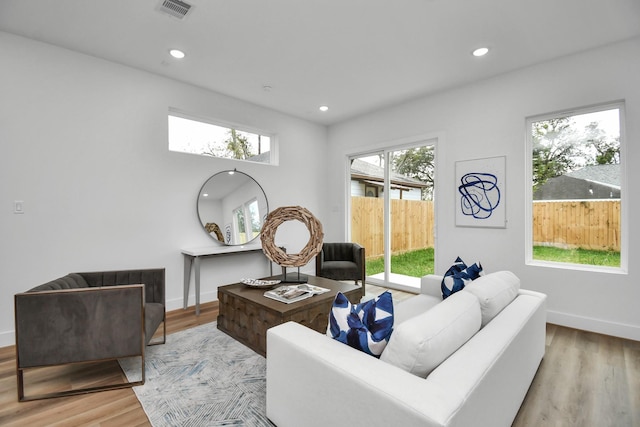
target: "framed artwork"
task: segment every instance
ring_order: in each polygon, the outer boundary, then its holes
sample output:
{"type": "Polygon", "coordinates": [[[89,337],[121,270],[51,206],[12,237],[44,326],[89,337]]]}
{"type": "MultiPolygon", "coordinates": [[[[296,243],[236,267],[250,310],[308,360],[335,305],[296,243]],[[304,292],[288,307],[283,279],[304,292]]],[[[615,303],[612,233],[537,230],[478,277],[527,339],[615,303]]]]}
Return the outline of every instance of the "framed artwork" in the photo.
{"type": "Polygon", "coordinates": [[[455,212],[456,226],[479,227],[506,228],[506,207],[505,196],[506,156],[501,156],[455,162],[456,207],[455,212]]]}

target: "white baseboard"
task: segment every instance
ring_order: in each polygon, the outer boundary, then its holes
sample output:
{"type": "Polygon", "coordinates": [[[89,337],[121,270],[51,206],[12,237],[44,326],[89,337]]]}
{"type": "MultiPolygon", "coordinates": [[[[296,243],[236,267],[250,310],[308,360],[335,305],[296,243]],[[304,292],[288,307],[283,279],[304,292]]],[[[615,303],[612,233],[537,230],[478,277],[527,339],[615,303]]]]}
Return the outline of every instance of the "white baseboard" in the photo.
{"type": "MultiPolygon", "coordinates": [[[[171,299],[165,301],[166,307],[166,312],[184,308],[183,307],[183,298],[179,298],[171,299]]],[[[201,293],[200,300],[200,304],[217,300],[217,290],[213,291],[201,293]]],[[[195,295],[189,295],[188,302],[188,306],[195,306],[195,295]]]]}
{"type": "Polygon", "coordinates": [[[640,341],[640,326],[626,324],[607,321],[600,319],[593,318],[575,315],[548,310],[547,313],[547,322],[576,329],[584,330],[601,334],[628,339],[636,341],[640,341]]]}
{"type": "Polygon", "coordinates": [[[7,331],[3,332],[0,332],[0,347],[4,347],[13,346],[15,345],[15,335],[14,331],[7,331]]]}

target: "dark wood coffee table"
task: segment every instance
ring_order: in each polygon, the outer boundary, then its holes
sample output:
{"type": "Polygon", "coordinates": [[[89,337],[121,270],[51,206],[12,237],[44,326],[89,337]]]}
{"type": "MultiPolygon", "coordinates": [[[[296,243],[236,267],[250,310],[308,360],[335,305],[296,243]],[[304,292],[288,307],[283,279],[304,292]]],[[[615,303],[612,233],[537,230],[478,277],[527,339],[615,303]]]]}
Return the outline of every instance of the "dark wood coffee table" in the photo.
{"type": "Polygon", "coordinates": [[[271,327],[290,321],[294,321],[320,332],[325,333],[328,325],[328,315],[335,296],[338,291],[342,292],[352,303],[358,303],[364,292],[361,286],[336,281],[320,277],[308,276],[308,283],[322,287],[332,289],[328,292],[314,296],[297,302],[288,304],[271,299],[264,296],[266,289],[252,288],[240,283],[218,287],[219,313],[217,320],[217,328],[262,355],[266,357],[266,331],[271,327]]]}

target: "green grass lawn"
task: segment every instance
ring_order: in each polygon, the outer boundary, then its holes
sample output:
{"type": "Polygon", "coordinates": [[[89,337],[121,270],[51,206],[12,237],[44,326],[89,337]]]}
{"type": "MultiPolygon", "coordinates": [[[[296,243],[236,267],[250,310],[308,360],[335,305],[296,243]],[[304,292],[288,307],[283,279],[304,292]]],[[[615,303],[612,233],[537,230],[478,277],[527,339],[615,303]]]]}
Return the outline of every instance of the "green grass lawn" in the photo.
{"type": "MultiPolygon", "coordinates": [[[[434,248],[427,248],[396,255],[392,255],[392,260],[391,262],[392,268],[390,272],[415,277],[421,277],[427,274],[432,274],[434,271],[434,248]]],[[[384,261],[382,257],[377,259],[367,260],[366,265],[366,275],[368,276],[380,273],[384,271],[384,261]]]]}
{"type": "MultiPolygon", "coordinates": [[[[533,255],[534,259],[558,262],[564,262],[568,263],[618,267],[620,266],[620,253],[611,251],[600,251],[580,249],[565,249],[543,246],[534,246],[533,251],[533,255]]],[[[429,248],[409,252],[397,255],[392,255],[392,273],[401,274],[414,277],[421,277],[425,275],[434,273],[434,248],[429,248]]],[[[384,272],[384,263],[383,258],[379,258],[366,261],[366,275],[368,276],[384,272]]]]}
{"type": "Polygon", "coordinates": [[[612,251],[601,251],[581,249],[564,249],[546,246],[533,246],[533,259],[540,260],[581,264],[618,267],[620,266],[620,253],[612,251]]]}

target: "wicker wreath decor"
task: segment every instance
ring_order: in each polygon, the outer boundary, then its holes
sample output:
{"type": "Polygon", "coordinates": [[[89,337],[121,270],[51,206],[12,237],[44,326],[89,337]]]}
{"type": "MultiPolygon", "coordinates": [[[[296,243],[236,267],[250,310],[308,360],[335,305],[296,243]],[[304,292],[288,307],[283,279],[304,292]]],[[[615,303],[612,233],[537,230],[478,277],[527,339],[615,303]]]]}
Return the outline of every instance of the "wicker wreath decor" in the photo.
{"type": "Polygon", "coordinates": [[[276,209],[268,214],[263,226],[261,233],[262,248],[266,256],[273,262],[283,267],[300,267],[305,265],[318,254],[322,250],[323,238],[323,232],[322,225],[314,215],[308,209],[298,206],[284,206],[276,209]],[[310,236],[309,240],[302,250],[298,254],[291,253],[287,253],[275,244],[274,240],[277,229],[282,223],[291,220],[297,220],[303,223],[308,229],[310,236]]]}

